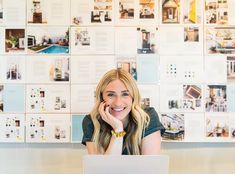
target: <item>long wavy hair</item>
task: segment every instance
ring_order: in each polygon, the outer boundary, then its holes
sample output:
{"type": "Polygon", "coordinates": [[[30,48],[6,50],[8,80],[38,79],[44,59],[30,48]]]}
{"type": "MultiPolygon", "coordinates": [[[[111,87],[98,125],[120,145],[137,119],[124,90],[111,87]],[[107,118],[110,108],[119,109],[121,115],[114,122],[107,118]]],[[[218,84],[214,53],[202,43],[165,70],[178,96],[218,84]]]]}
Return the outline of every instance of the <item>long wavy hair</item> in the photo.
{"type": "Polygon", "coordinates": [[[125,140],[122,148],[126,148],[129,154],[136,155],[141,154],[141,141],[143,132],[149,123],[149,116],[141,107],[141,97],[136,83],[134,79],[127,71],[120,69],[114,69],[107,72],[102,78],[98,84],[96,88],[96,99],[95,104],[90,114],[93,122],[94,126],[93,140],[97,148],[101,153],[105,152],[108,147],[111,137],[111,133],[112,127],[104,121],[102,119],[99,113],[98,109],[100,104],[103,100],[103,93],[109,83],[117,79],[123,82],[129,92],[132,99],[132,105],[130,114],[127,126],[125,129],[127,133],[125,136],[125,140]]]}

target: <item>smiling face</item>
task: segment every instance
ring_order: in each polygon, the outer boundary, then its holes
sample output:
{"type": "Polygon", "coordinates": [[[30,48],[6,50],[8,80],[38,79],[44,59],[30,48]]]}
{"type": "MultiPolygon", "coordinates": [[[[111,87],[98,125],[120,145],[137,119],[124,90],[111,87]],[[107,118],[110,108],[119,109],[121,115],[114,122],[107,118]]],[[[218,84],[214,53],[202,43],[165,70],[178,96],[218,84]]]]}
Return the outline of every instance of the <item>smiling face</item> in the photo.
{"type": "Polygon", "coordinates": [[[132,104],[132,98],[127,88],[121,80],[117,79],[115,80],[110,82],[105,89],[103,93],[103,98],[106,104],[110,106],[110,111],[111,115],[112,115],[123,122],[124,123],[128,120],[128,116],[131,110],[132,104]]]}

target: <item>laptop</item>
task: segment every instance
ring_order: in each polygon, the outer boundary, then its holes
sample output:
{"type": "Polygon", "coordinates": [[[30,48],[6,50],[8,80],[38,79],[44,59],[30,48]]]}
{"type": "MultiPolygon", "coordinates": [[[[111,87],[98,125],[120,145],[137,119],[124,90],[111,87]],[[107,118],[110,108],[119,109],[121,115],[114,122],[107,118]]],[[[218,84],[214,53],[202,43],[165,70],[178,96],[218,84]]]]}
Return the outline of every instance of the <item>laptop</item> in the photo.
{"type": "Polygon", "coordinates": [[[83,158],[83,174],[168,174],[169,162],[169,157],[165,155],[85,155],[83,158]]]}

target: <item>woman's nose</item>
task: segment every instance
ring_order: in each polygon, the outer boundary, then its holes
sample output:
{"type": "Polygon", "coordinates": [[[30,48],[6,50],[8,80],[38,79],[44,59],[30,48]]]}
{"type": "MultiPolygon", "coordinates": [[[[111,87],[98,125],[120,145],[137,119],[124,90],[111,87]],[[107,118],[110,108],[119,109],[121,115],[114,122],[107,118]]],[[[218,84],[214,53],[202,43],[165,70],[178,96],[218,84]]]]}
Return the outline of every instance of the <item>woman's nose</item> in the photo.
{"type": "Polygon", "coordinates": [[[114,101],[113,103],[115,106],[119,106],[122,105],[122,100],[120,96],[117,96],[114,101]]]}

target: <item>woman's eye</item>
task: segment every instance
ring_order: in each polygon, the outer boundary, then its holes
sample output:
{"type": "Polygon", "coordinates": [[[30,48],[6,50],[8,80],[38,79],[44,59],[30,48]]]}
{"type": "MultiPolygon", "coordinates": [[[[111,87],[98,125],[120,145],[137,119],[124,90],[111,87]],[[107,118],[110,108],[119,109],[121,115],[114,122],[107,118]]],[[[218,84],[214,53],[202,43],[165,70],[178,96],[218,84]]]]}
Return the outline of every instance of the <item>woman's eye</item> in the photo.
{"type": "Polygon", "coordinates": [[[121,95],[125,96],[129,96],[129,93],[124,93],[121,95]]]}
{"type": "Polygon", "coordinates": [[[113,97],[115,95],[111,93],[110,93],[106,95],[109,97],[113,97]]]}

